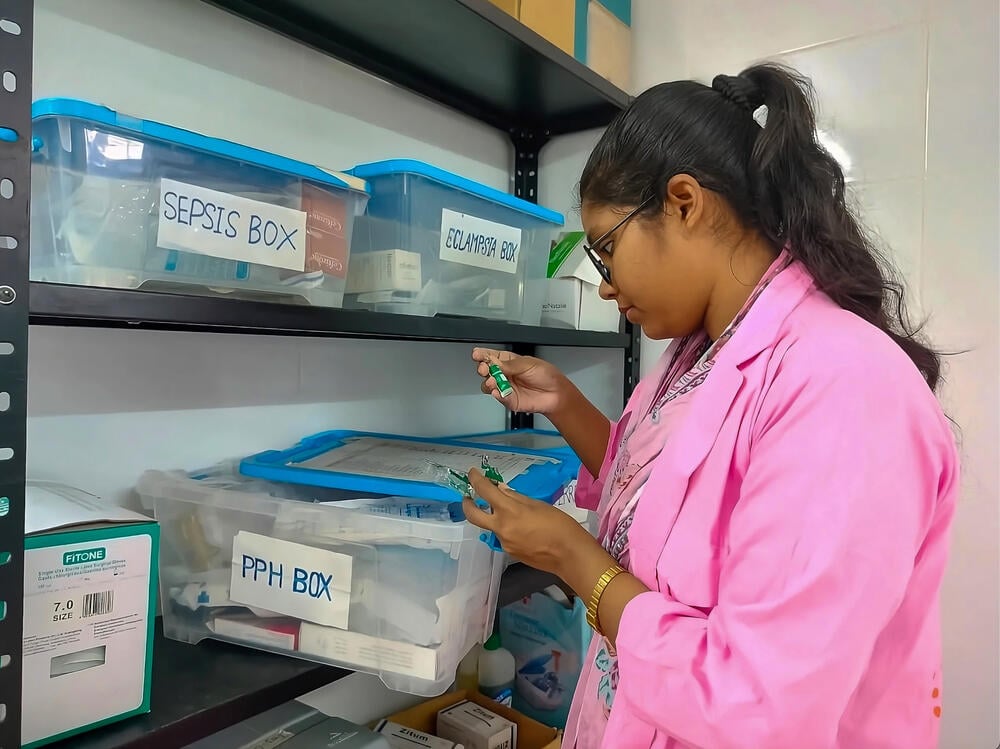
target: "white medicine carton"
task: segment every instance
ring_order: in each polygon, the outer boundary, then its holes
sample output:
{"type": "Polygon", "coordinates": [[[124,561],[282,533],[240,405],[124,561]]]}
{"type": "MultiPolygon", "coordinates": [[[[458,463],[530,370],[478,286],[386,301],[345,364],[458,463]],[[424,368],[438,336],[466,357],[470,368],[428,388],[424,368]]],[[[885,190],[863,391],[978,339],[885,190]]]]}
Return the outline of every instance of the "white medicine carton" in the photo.
{"type": "Polygon", "coordinates": [[[543,326],[568,328],[581,330],[618,332],[621,315],[615,304],[601,298],[598,293],[601,277],[583,249],[585,238],[584,232],[570,232],[561,235],[559,242],[552,248],[549,259],[546,297],[541,310],[541,322],[543,326]]]}
{"type": "Polygon", "coordinates": [[[421,254],[400,249],[393,249],[375,252],[361,253],[351,260],[347,281],[347,293],[368,293],[397,291],[417,293],[422,289],[423,281],[421,254]]]}
{"type": "Polygon", "coordinates": [[[517,745],[517,724],[493,712],[474,702],[466,700],[441,710],[437,716],[437,734],[462,745],[467,749],[515,749],[517,745]]]}
{"type": "Polygon", "coordinates": [[[159,528],[156,522],[138,513],[102,502],[99,498],[61,484],[29,481],[26,485],[22,681],[22,747],[38,747],[114,721],[149,712],[153,631],[155,611],[159,528]]]}

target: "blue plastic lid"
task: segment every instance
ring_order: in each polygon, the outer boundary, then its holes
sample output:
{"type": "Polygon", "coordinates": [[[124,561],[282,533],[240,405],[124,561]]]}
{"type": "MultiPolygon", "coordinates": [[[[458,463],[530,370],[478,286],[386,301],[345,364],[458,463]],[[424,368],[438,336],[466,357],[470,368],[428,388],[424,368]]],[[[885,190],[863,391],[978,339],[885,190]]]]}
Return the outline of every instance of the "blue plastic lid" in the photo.
{"type": "Polygon", "coordinates": [[[54,117],[65,117],[83,120],[153,138],[244,162],[275,171],[286,173],[318,183],[368,194],[369,190],[364,180],[356,176],[327,170],[296,160],[261,150],[149,120],[144,120],[122,114],[107,107],[80,100],[64,98],[52,98],[35,101],[32,107],[32,120],[54,117]]]}
{"type": "Polygon", "coordinates": [[[446,438],[426,438],[345,430],[334,430],[306,437],[291,448],[279,451],[271,450],[241,460],[239,471],[244,475],[281,482],[333,488],[383,495],[399,495],[417,498],[452,502],[462,498],[457,492],[427,480],[387,478],[305,466],[306,461],[334,450],[344,448],[357,438],[369,438],[447,447],[465,447],[476,457],[492,450],[547,459],[511,480],[509,484],[515,491],[551,503],[559,498],[565,485],[577,476],[579,464],[572,460],[565,460],[556,453],[530,449],[463,442],[446,438]]]}
{"type": "Polygon", "coordinates": [[[404,159],[397,159],[358,165],[347,172],[363,179],[375,179],[379,177],[411,174],[430,179],[452,188],[466,192],[475,196],[559,226],[564,226],[564,218],[562,214],[485,185],[418,160],[404,159]]]}
{"type": "MultiPolygon", "coordinates": [[[[303,439],[296,445],[285,450],[265,452],[245,458],[238,469],[242,475],[279,482],[339,489],[378,495],[406,496],[418,499],[454,502],[462,499],[459,492],[428,480],[391,478],[335,470],[336,462],[330,463],[331,468],[306,465],[307,461],[346,447],[359,438],[370,438],[422,445],[440,445],[448,452],[460,447],[469,450],[470,458],[494,451],[519,454],[543,459],[508,482],[511,488],[525,495],[552,504],[560,498],[566,485],[578,476],[579,460],[565,459],[557,454],[518,448],[486,445],[439,438],[435,439],[343,430],[320,433],[303,439]]],[[[496,549],[500,546],[493,534],[483,534],[482,539],[496,549]]]]}

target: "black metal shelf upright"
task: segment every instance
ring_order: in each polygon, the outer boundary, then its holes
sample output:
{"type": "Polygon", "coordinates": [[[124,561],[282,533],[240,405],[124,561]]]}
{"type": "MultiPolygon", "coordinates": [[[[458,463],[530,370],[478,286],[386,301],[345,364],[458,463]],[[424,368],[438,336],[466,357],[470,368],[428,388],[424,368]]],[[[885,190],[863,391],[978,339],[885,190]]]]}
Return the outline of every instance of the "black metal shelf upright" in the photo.
{"type": "MultiPolygon", "coordinates": [[[[28,279],[31,79],[33,0],[0,0],[0,477],[0,749],[20,746],[24,499],[28,324],[144,328],[268,334],[495,343],[527,355],[540,345],[619,349],[624,353],[623,394],[627,399],[639,379],[639,332],[626,323],[620,333],[593,333],[454,318],[420,318],[206,297],[30,283],[28,279]]],[[[540,149],[554,136],[604,126],[631,101],[629,96],[486,0],[336,0],[203,0],[507,133],[513,145],[512,182],[514,194],[537,203],[540,149]]],[[[236,648],[188,663],[173,644],[159,639],[153,668],[154,714],[74,739],[73,747],[160,747],[193,740],[335,678],[337,670],[236,648]],[[177,700],[188,682],[204,682],[203,697],[197,704],[177,700]],[[245,684],[240,689],[225,687],[225,676],[211,670],[246,669],[245,684]]],[[[521,566],[513,570],[500,597],[513,600],[552,582],[521,566]]],[[[514,428],[530,427],[531,415],[513,414],[514,428]]]]}
{"type": "Polygon", "coordinates": [[[29,188],[30,171],[29,162],[33,0],[0,0],[0,219],[0,393],[0,552],[7,561],[0,566],[0,660],[0,747],[20,747],[22,610],[23,606],[23,555],[28,318],[29,188]]]}

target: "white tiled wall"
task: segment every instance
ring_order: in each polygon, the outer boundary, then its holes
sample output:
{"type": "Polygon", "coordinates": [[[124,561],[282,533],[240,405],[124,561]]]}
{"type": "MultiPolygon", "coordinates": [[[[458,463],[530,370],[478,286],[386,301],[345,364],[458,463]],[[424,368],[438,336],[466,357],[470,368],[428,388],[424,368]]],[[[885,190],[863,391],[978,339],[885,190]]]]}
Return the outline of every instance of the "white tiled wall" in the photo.
{"type": "Polygon", "coordinates": [[[636,80],[640,89],[664,80],[690,77],[707,82],[717,73],[734,74],[758,58],[785,60],[812,77],[821,101],[821,125],[850,158],[852,187],[867,220],[884,239],[911,286],[910,295],[930,318],[928,330],[939,348],[968,352],[950,358],[943,403],[960,428],[964,467],[964,490],[954,526],[952,557],[943,592],[945,665],[942,749],[991,749],[1000,743],[1000,417],[1000,309],[1000,225],[1000,154],[998,7],[996,0],[888,0],[876,3],[847,1],[743,0],[634,0],[636,80]]]}

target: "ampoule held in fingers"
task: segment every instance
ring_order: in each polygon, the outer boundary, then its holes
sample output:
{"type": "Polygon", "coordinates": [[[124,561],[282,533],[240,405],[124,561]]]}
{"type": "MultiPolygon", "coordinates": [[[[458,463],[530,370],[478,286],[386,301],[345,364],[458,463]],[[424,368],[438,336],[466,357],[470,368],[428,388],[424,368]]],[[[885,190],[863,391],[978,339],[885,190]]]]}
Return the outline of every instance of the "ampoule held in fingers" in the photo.
{"type": "Polygon", "coordinates": [[[501,398],[506,398],[513,392],[513,388],[506,376],[496,362],[490,361],[488,365],[489,374],[493,379],[497,386],[499,394],[501,398]]]}

